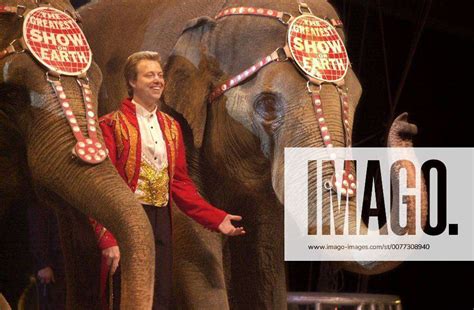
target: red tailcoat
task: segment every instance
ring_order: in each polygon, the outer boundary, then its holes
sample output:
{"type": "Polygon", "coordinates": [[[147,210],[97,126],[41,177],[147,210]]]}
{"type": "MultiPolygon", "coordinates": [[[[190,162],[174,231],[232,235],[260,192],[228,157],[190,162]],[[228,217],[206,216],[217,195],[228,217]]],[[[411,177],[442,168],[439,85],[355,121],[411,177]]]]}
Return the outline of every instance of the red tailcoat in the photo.
{"type": "MultiPolygon", "coordinates": [[[[179,123],[170,116],[157,110],[157,116],[166,146],[168,162],[168,170],[170,182],[169,187],[169,194],[170,206],[172,201],[186,214],[205,227],[214,231],[218,231],[218,226],[223,220],[227,213],[212,206],[199,195],[193,182],[188,175],[185,152],[182,134],[179,123]]],[[[136,114],[136,108],[129,98],[123,101],[120,110],[107,114],[100,119],[100,125],[110,158],[119,173],[133,192],[135,192],[140,172],[141,158],[141,143],[140,132],[136,114]]],[[[99,241],[99,246],[101,250],[117,245],[117,242],[111,233],[100,224],[95,221],[91,220],[99,241]]],[[[105,281],[108,271],[106,267],[102,272],[103,292],[105,292],[105,281]]]]}

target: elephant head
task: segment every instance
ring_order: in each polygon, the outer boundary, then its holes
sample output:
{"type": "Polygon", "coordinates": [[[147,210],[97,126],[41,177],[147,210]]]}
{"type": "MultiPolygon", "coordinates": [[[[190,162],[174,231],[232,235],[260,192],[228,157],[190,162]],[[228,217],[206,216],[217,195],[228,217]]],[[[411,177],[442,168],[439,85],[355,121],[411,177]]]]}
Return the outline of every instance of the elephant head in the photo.
{"type": "MultiPolygon", "coordinates": [[[[248,305],[250,299],[254,307],[285,308],[285,289],[283,261],[283,213],[284,147],[324,147],[324,142],[311,96],[308,92],[306,79],[290,61],[277,61],[262,68],[257,74],[243,77],[241,73],[278,48],[285,45],[287,26],[272,18],[246,15],[236,15],[220,18],[202,17],[189,21],[168,60],[166,75],[165,103],[182,118],[190,138],[187,145],[192,168],[203,193],[217,206],[230,209],[243,215],[248,236],[241,240],[231,241],[231,282],[232,300],[237,304],[248,305]],[[217,98],[212,91],[230,78],[240,76],[245,81],[227,91],[217,98]],[[239,274],[239,270],[253,270],[245,275],[239,274]]],[[[330,130],[333,147],[347,147],[340,94],[336,85],[328,83],[320,87],[321,101],[324,107],[325,121],[330,130]]],[[[263,8],[288,13],[295,17],[299,15],[297,2],[287,1],[228,1],[222,10],[235,7],[246,7],[263,8]]],[[[361,94],[361,85],[350,67],[344,79],[348,102],[348,129],[352,128],[354,113],[361,94]]],[[[352,271],[368,274],[380,273],[396,266],[399,262],[346,262],[345,267],[352,271]]],[[[306,1],[309,7],[319,18],[338,19],[336,12],[326,1],[306,1]]],[[[336,229],[342,229],[344,218],[336,218],[336,229]]],[[[350,212],[356,212],[355,200],[349,203],[350,212]]],[[[329,203],[330,196],[325,194],[323,203],[329,203]]],[[[344,38],[342,30],[338,28],[339,35],[344,38]]]]}
{"type": "MultiPolygon", "coordinates": [[[[98,164],[88,164],[75,157],[72,151],[77,142],[69,125],[61,105],[60,96],[55,93],[45,74],[46,70],[28,51],[4,55],[0,60],[0,147],[2,151],[0,155],[0,205],[2,210],[9,203],[9,199],[22,196],[31,191],[38,197],[40,203],[54,207],[60,217],[61,232],[65,254],[69,294],[68,301],[69,308],[89,308],[98,306],[98,300],[85,300],[81,292],[86,290],[76,285],[78,279],[84,277],[75,267],[87,253],[77,253],[67,239],[76,227],[62,218],[70,207],[101,222],[115,234],[122,250],[122,268],[124,277],[122,287],[122,303],[125,308],[136,308],[144,309],[151,306],[153,279],[154,244],[150,225],[140,205],[108,159],[98,164]],[[7,183],[3,180],[13,180],[7,183]]],[[[76,77],[68,76],[60,77],[69,105],[75,116],[78,127],[84,134],[91,123],[99,128],[95,115],[97,110],[97,97],[102,77],[97,65],[93,62],[87,73],[91,94],[89,103],[92,110],[89,116],[96,119],[86,119],[86,105],[76,77]]],[[[8,47],[10,42],[22,36],[23,16],[2,12],[0,16],[0,51],[8,47]]],[[[2,1],[0,3],[1,10],[5,6],[16,8],[18,4],[23,5],[20,10],[33,10],[39,5],[33,1],[2,1]]],[[[73,8],[68,1],[51,0],[49,6],[61,11],[74,12],[73,8]]],[[[103,139],[99,129],[97,137],[102,144],[103,139]]]]}
{"type": "MultiPolygon", "coordinates": [[[[263,57],[271,54],[277,47],[284,46],[287,27],[273,19],[250,16],[238,16],[217,20],[210,18],[198,18],[189,22],[169,59],[166,103],[179,113],[183,115],[192,130],[195,148],[201,148],[204,135],[207,141],[219,141],[214,148],[216,163],[233,158],[233,162],[242,161],[234,167],[229,165],[226,172],[236,176],[241,184],[247,183],[245,177],[236,170],[250,165],[248,157],[242,156],[242,151],[252,149],[251,154],[257,154],[271,164],[271,180],[274,191],[279,201],[283,203],[283,155],[284,147],[324,147],[305,78],[290,61],[279,62],[269,65],[247,81],[231,89],[212,103],[208,101],[211,91],[220,83],[250,67],[263,57]],[[225,119],[214,120],[210,118],[225,113],[225,119]],[[249,140],[258,145],[258,153],[253,149],[256,145],[249,145],[249,140]],[[215,129],[209,126],[222,126],[215,129]],[[218,151],[222,144],[224,150],[218,151]]],[[[334,146],[345,146],[340,100],[336,87],[325,83],[321,88],[321,94],[333,138],[334,146]]],[[[349,70],[345,79],[349,100],[349,121],[352,128],[354,111],[361,94],[361,87],[353,71],[349,70]]],[[[318,15],[333,18],[338,18],[331,5],[317,1],[311,5],[318,15]]],[[[299,15],[297,5],[280,1],[263,7],[270,6],[273,10],[285,11],[295,16],[299,15]]],[[[235,2],[228,7],[242,6],[242,2],[235,2]]],[[[248,191],[254,191],[253,187],[249,186],[248,191]]],[[[253,7],[261,7],[257,2],[253,7]]]]}

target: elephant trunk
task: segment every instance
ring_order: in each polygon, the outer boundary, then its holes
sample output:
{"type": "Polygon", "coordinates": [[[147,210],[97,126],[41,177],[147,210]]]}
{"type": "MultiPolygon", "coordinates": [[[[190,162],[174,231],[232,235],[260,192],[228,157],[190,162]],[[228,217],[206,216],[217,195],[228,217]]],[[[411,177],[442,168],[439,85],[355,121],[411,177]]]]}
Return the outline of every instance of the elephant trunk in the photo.
{"type": "MultiPolygon", "coordinates": [[[[284,204],[284,147],[315,147],[324,148],[324,143],[322,139],[318,122],[311,99],[311,95],[304,91],[303,97],[289,98],[289,101],[293,101],[296,103],[288,104],[285,113],[285,120],[283,125],[275,134],[275,146],[272,159],[272,184],[275,192],[280,202],[284,204]]],[[[345,143],[341,117],[342,113],[339,95],[334,86],[328,85],[323,85],[321,89],[321,99],[326,117],[325,121],[329,129],[334,147],[344,147],[345,143]]],[[[351,111],[349,120],[351,129],[353,120],[351,111]]]]}
{"type": "MultiPolygon", "coordinates": [[[[323,148],[324,146],[319,127],[312,105],[306,105],[305,109],[300,108],[296,114],[296,108],[287,112],[284,126],[276,137],[275,146],[272,163],[272,184],[279,201],[284,203],[284,147],[278,146],[301,147],[316,147],[323,148]],[[300,115],[314,115],[314,117],[304,117],[300,115]]],[[[333,86],[322,86],[321,95],[326,120],[334,147],[345,147],[344,132],[340,115],[342,114],[339,95],[333,86]]],[[[376,261],[354,262],[345,261],[340,263],[345,270],[363,274],[378,274],[395,268],[401,262],[393,261],[376,261]]],[[[324,207],[322,217],[328,221],[322,223],[323,231],[330,228],[330,219],[333,215],[336,231],[342,232],[345,224],[346,205],[341,203],[341,209],[332,215],[329,208],[330,200],[337,201],[337,195],[333,190],[331,198],[329,192],[324,192],[322,202],[324,207]]],[[[399,235],[409,232],[414,232],[416,225],[416,205],[414,201],[407,203],[407,226],[395,232],[399,235]]],[[[356,199],[351,199],[348,205],[348,223],[349,231],[356,229],[357,215],[356,199]]],[[[406,169],[413,178],[408,178],[409,187],[415,187],[415,177],[414,167],[407,162],[399,162],[393,169],[406,169]]],[[[309,184],[309,203],[317,201],[315,184],[309,184]]],[[[399,218],[398,209],[394,207],[391,211],[390,217],[393,221],[399,218]]],[[[323,180],[330,178],[334,169],[324,169],[323,180]]],[[[421,218],[426,220],[426,205],[422,205],[421,218]]],[[[316,166],[310,167],[307,175],[316,175],[316,166]]],[[[368,230],[366,225],[362,220],[360,229],[363,233],[368,230]]],[[[353,111],[350,111],[349,124],[352,129],[353,117],[353,111]]],[[[421,193],[426,196],[423,179],[421,183],[422,188],[421,193]]],[[[310,231],[315,229],[315,222],[310,223],[310,231]]],[[[399,180],[395,172],[394,184],[398,184],[399,180]]],[[[381,229],[381,231],[387,230],[387,226],[391,223],[387,223],[381,229]]],[[[309,209],[313,209],[310,204],[309,209]]]]}
{"type": "MultiPolygon", "coordinates": [[[[33,119],[26,139],[28,163],[35,184],[56,194],[71,205],[86,215],[98,220],[114,234],[120,246],[121,255],[122,285],[122,308],[127,309],[151,309],[153,287],[154,263],[154,245],[151,227],[143,209],[132,193],[108,159],[102,163],[95,165],[86,164],[73,157],[72,150],[76,142],[59,105],[57,98],[51,92],[48,98],[39,98],[38,103],[41,107],[33,119]]],[[[83,133],[86,133],[86,123],[83,102],[77,85],[73,79],[64,79],[63,84],[70,103],[83,133]]]]}

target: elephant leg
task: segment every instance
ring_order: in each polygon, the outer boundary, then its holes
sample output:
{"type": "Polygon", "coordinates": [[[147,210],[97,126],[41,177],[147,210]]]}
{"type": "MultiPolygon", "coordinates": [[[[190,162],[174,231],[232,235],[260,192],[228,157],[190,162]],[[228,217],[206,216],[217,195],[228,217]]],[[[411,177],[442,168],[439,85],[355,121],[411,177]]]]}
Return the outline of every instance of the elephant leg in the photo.
{"type": "Polygon", "coordinates": [[[208,231],[185,215],[177,209],[173,207],[173,271],[175,303],[177,309],[211,309],[222,310],[229,309],[224,273],[222,248],[223,246],[223,239],[219,234],[208,231]]]}
{"type": "Polygon", "coordinates": [[[270,206],[263,204],[250,207],[241,212],[244,220],[242,224],[246,229],[247,235],[229,240],[231,255],[231,308],[236,309],[287,309],[284,255],[283,242],[283,207],[279,205],[270,206]]]}
{"type": "Polygon", "coordinates": [[[100,253],[98,249],[94,233],[87,217],[65,202],[55,194],[45,190],[37,188],[39,203],[46,207],[55,209],[57,215],[61,242],[61,246],[64,257],[67,290],[66,305],[66,309],[101,309],[100,300],[99,278],[100,270],[100,253]]]}

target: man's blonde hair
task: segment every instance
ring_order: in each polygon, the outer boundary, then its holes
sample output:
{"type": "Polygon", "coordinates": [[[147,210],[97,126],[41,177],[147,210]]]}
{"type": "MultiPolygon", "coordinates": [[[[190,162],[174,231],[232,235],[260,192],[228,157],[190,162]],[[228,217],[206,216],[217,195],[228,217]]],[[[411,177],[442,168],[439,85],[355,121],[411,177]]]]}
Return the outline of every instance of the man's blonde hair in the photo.
{"type": "Polygon", "coordinates": [[[133,89],[129,81],[135,81],[137,78],[137,67],[138,63],[142,60],[149,60],[158,62],[161,67],[161,58],[159,52],[149,51],[142,51],[131,54],[127,59],[124,69],[124,76],[127,87],[128,95],[133,98],[133,89]]]}

